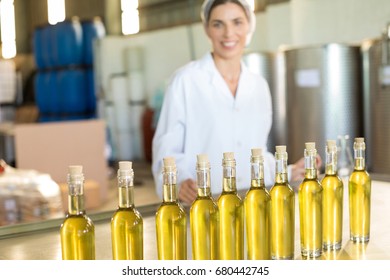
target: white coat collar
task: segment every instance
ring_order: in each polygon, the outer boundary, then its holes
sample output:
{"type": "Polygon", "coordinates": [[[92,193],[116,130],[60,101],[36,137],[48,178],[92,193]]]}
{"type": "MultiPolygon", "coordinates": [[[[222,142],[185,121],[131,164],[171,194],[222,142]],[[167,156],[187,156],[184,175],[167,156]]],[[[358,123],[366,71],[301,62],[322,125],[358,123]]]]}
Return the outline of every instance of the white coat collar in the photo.
{"type": "MultiPolygon", "coordinates": [[[[226,87],[227,89],[227,85],[224,81],[220,73],[216,67],[216,66],[212,57],[212,55],[209,51],[209,53],[205,54],[201,60],[200,59],[201,64],[201,67],[203,71],[207,71],[210,75],[209,76],[210,78],[209,82],[214,86],[218,88],[222,87],[226,87]]],[[[245,93],[241,90],[239,89],[243,86],[247,86],[250,81],[248,78],[249,69],[248,69],[243,61],[241,61],[241,72],[238,86],[237,91],[237,96],[244,94],[245,93]]]]}

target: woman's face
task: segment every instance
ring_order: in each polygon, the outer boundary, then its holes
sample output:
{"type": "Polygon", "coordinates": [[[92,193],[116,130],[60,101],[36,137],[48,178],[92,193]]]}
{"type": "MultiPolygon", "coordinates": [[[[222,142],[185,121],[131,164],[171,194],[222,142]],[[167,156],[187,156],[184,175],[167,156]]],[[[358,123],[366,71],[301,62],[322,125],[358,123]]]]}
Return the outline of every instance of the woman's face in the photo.
{"type": "Polygon", "coordinates": [[[242,7],[234,3],[229,2],[218,6],[217,6],[211,11],[208,24],[206,28],[206,32],[212,43],[214,55],[224,59],[236,58],[241,56],[246,44],[246,39],[249,29],[249,23],[244,10],[242,7]]]}

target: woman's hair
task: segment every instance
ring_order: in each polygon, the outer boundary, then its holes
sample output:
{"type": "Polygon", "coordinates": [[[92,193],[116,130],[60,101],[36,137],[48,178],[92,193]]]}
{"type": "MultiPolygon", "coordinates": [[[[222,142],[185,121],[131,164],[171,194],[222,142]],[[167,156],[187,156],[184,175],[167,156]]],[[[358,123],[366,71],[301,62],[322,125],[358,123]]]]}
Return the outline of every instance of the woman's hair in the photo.
{"type": "Polygon", "coordinates": [[[247,1],[248,0],[205,0],[202,5],[201,10],[201,18],[204,26],[207,27],[210,17],[210,15],[213,9],[218,6],[221,5],[228,3],[232,3],[236,4],[242,8],[245,13],[250,26],[247,38],[247,44],[249,44],[251,40],[251,38],[254,32],[255,28],[256,21],[254,13],[251,8],[247,1]]]}
{"type": "Polygon", "coordinates": [[[212,10],[216,7],[220,5],[228,3],[232,3],[236,4],[242,8],[245,13],[248,20],[249,22],[251,19],[249,14],[250,12],[250,8],[246,0],[205,0],[202,6],[201,13],[201,17],[204,24],[205,25],[207,25],[209,21],[212,10]]]}

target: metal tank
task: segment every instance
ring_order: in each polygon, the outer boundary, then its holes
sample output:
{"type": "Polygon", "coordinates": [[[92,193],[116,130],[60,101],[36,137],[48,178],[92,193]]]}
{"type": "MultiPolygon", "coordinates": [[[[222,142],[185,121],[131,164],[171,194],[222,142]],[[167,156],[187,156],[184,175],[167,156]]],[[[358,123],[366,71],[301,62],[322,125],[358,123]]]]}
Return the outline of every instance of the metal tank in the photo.
{"type": "MultiPolygon", "coordinates": [[[[334,43],[316,46],[311,46],[284,50],[284,65],[286,106],[287,142],[287,149],[289,156],[289,162],[294,162],[303,156],[305,142],[315,142],[318,153],[325,161],[325,146],[328,139],[337,140],[339,135],[349,135],[350,139],[363,136],[362,79],[360,46],[334,43]]],[[[283,84],[282,79],[278,81],[283,84]]]]}
{"type": "Polygon", "coordinates": [[[267,148],[269,152],[274,153],[275,151],[275,145],[277,145],[277,133],[278,131],[277,126],[278,120],[276,117],[275,110],[278,110],[278,107],[275,107],[275,85],[274,68],[275,54],[268,52],[248,52],[244,54],[243,59],[244,62],[252,72],[259,74],[265,78],[269,86],[272,99],[273,111],[273,122],[269,136],[267,144],[267,148]]]}
{"type": "Polygon", "coordinates": [[[367,40],[362,43],[363,74],[364,82],[364,106],[365,112],[364,116],[366,141],[366,154],[368,169],[374,173],[385,174],[390,174],[390,150],[389,146],[390,140],[390,83],[390,25],[385,29],[381,38],[367,40]]]}

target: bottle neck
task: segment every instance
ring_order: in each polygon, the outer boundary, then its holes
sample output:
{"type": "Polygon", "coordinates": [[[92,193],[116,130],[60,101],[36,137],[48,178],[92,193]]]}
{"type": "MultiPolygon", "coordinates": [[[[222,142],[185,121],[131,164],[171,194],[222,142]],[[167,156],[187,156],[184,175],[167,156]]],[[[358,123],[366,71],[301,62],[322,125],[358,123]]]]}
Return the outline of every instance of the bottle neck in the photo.
{"type": "Polygon", "coordinates": [[[355,170],[365,170],[365,150],[360,148],[356,149],[354,149],[355,166],[355,170]]]}
{"type": "Polygon", "coordinates": [[[288,176],[287,169],[287,154],[282,154],[276,153],[275,157],[276,161],[276,168],[275,172],[276,174],[275,178],[275,182],[281,184],[287,183],[288,179],[287,174],[288,176]]]}
{"type": "Polygon", "coordinates": [[[316,152],[310,151],[305,151],[305,158],[304,156],[305,162],[305,178],[310,179],[315,179],[317,178],[316,159],[316,152]]]}
{"type": "Polygon", "coordinates": [[[235,166],[228,165],[224,165],[223,168],[223,191],[226,192],[236,192],[236,170],[235,166]]]}
{"type": "Polygon", "coordinates": [[[176,180],[177,174],[176,176],[176,171],[164,171],[163,174],[163,202],[176,202],[177,200],[177,191],[176,180]]]}
{"type": "Polygon", "coordinates": [[[206,197],[211,196],[211,190],[210,185],[211,187],[210,178],[210,168],[197,168],[197,183],[198,197],[206,197]]]}
{"type": "Polygon", "coordinates": [[[255,162],[252,158],[251,167],[251,187],[256,188],[263,188],[265,187],[264,178],[264,166],[262,161],[256,160],[255,162]]]}
{"type": "Polygon", "coordinates": [[[327,175],[336,175],[337,173],[337,148],[335,147],[336,148],[332,149],[327,148],[326,154],[325,173],[327,175]]]}
{"type": "Polygon", "coordinates": [[[84,197],[84,176],[81,174],[73,175],[75,174],[69,174],[68,177],[68,187],[69,191],[68,198],[68,210],[69,214],[74,215],[78,215],[85,214],[84,197]]]}
{"type": "Polygon", "coordinates": [[[129,208],[134,206],[134,197],[133,192],[134,194],[133,177],[132,172],[124,172],[118,171],[118,175],[119,203],[119,207],[122,208],[129,208]]]}

